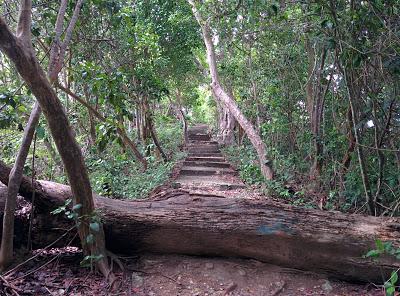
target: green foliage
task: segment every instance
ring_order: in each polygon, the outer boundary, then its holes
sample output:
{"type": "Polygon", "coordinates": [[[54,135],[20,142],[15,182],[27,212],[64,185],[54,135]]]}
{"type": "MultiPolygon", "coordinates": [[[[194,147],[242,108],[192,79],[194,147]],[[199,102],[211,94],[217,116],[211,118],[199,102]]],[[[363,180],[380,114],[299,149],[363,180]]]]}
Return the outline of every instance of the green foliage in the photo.
{"type": "Polygon", "coordinates": [[[64,205],[60,206],[51,212],[51,214],[55,215],[58,214],[65,212],[66,214],[67,208],[71,203],[72,201],[72,199],[67,199],[64,203],[64,205]]]}
{"type": "MultiPolygon", "coordinates": [[[[86,237],[83,243],[89,245],[93,244],[95,241],[95,237],[100,231],[100,219],[99,215],[95,212],[88,215],[81,215],[80,212],[82,205],[81,204],[77,204],[72,207],[70,205],[73,199],[67,199],[64,204],[65,205],[60,206],[51,212],[51,214],[56,215],[62,213],[66,215],[68,219],[74,220],[76,226],[78,226],[82,223],[87,223],[89,226],[89,233],[86,237]]],[[[80,266],[93,268],[95,262],[103,258],[103,255],[90,254],[84,257],[82,261],[80,262],[80,266]]]]}
{"type": "Polygon", "coordinates": [[[91,267],[89,268],[93,269],[94,263],[98,261],[103,258],[104,258],[104,256],[100,254],[101,255],[89,255],[85,256],[81,262],[80,261],[80,266],[85,267],[91,267]]]}
{"type": "Polygon", "coordinates": [[[20,116],[28,111],[25,105],[25,99],[21,96],[16,95],[12,92],[5,90],[2,93],[2,87],[0,87],[0,129],[4,129],[12,127],[18,124],[18,128],[21,128],[20,116]]]}
{"type": "Polygon", "coordinates": [[[227,156],[229,162],[230,162],[238,169],[240,176],[246,183],[251,185],[256,184],[261,185],[264,181],[261,171],[257,163],[257,159],[256,155],[254,151],[251,147],[239,146],[230,146],[222,149],[223,153],[227,156]]]}
{"type": "MultiPolygon", "coordinates": [[[[99,154],[94,148],[87,158],[87,162],[94,191],[102,195],[118,198],[138,199],[147,197],[148,193],[155,187],[161,184],[167,180],[172,168],[178,160],[185,156],[179,152],[179,147],[182,143],[182,133],[181,129],[176,122],[169,122],[170,118],[159,118],[157,125],[162,125],[163,128],[159,128],[158,136],[162,146],[165,151],[170,157],[170,161],[165,163],[158,159],[153,155],[148,156],[149,168],[143,173],[141,165],[136,162],[133,156],[128,152],[121,152],[122,148],[118,145],[109,145],[99,154]]],[[[147,147],[141,147],[143,152],[147,147]]],[[[151,146],[152,150],[155,147],[151,146]]]]}
{"type": "MultiPolygon", "coordinates": [[[[394,248],[393,243],[388,241],[383,242],[379,239],[375,241],[376,249],[370,250],[362,257],[367,258],[372,258],[375,260],[384,255],[394,256],[396,259],[400,260],[400,248],[394,248]]],[[[390,277],[385,282],[383,286],[385,290],[386,296],[392,296],[395,294],[396,288],[399,288],[398,283],[398,276],[399,270],[397,270],[392,272],[390,277]]]]}
{"type": "Polygon", "coordinates": [[[379,239],[375,241],[376,247],[376,249],[371,250],[363,257],[368,258],[377,258],[384,254],[397,257],[395,258],[399,260],[400,260],[400,248],[394,248],[393,243],[388,241],[384,242],[383,242],[379,239]]]}

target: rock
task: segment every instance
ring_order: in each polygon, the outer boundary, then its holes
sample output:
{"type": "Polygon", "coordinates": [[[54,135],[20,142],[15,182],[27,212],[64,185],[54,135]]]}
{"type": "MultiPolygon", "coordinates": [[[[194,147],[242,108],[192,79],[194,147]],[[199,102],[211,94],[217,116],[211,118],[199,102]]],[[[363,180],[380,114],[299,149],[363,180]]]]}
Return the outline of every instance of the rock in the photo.
{"type": "Polygon", "coordinates": [[[328,293],[330,293],[333,289],[333,288],[329,281],[327,280],[325,280],[325,283],[321,286],[324,291],[328,293]]]}
{"type": "Polygon", "coordinates": [[[209,270],[214,268],[214,264],[210,262],[207,262],[205,265],[206,268],[209,269],[209,270]]]}
{"type": "Polygon", "coordinates": [[[228,287],[229,288],[226,288],[224,296],[227,295],[228,295],[232,292],[237,288],[237,284],[235,283],[230,283],[228,287]]]}
{"type": "Polygon", "coordinates": [[[144,282],[144,281],[143,277],[138,274],[139,273],[133,272],[131,276],[132,284],[132,286],[136,287],[140,287],[143,286],[144,282]]]}

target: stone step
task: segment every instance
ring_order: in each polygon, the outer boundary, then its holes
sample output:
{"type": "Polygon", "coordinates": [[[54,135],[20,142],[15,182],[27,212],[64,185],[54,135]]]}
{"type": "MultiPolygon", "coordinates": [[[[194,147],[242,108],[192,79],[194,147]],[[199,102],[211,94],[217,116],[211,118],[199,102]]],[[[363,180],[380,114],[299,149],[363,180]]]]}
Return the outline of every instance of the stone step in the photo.
{"type": "Polygon", "coordinates": [[[211,136],[207,134],[196,134],[190,135],[189,133],[188,139],[194,141],[192,140],[199,141],[209,141],[211,140],[211,136]]]}
{"type": "Polygon", "coordinates": [[[220,151],[218,147],[189,147],[188,151],[190,152],[188,153],[220,153],[220,151]]]}
{"type": "Polygon", "coordinates": [[[217,145],[218,147],[219,143],[216,141],[207,141],[189,140],[189,146],[198,145],[217,145]]]}
{"type": "Polygon", "coordinates": [[[192,143],[188,145],[187,144],[187,148],[215,148],[219,149],[219,146],[220,145],[209,142],[203,141],[196,141],[192,143]]]}
{"type": "Polygon", "coordinates": [[[204,124],[200,124],[202,125],[198,125],[190,127],[188,129],[189,132],[194,131],[207,131],[209,128],[209,126],[204,124]]]}
{"type": "Polygon", "coordinates": [[[196,157],[188,156],[185,161],[203,161],[208,162],[206,161],[215,162],[225,162],[225,158],[223,157],[196,157]]]}
{"type": "Polygon", "coordinates": [[[184,165],[187,166],[199,166],[199,167],[203,166],[207,167],[226,168],[230,168],[230,164],[226,162],[221,162],[203,161],[184,161],[184,165]]]}
{"type": "Polygon", "coordinates": [[[229,181],[225,180],[220,176],[215,175],[211,178],[208,176],[180,176],[176,179],[174,183],[179,186],[188,186],[194,189],[202,189],[206,186],[211,187],[218,190],[228,190],[243,189],[247,187],[241,182],[232,183],[229,181]]]}
{"type": "Polygon", "coordinates": [[[230,169],[222,168],[207,167],[201,166],[203,167],[189,166],[183,166],[180,172],[180,175],[185,176],[203,176],[224,175],[232,175],[236,173],[236,172],[230,169]]]}
{"type": "Polygon", "coordinates": [[[208,153],[200,152],[202,153],[197,152],[193,153],[190,152],[188,156],[191,157],[222,157],[222,154],[220,153],[208,153]]]}

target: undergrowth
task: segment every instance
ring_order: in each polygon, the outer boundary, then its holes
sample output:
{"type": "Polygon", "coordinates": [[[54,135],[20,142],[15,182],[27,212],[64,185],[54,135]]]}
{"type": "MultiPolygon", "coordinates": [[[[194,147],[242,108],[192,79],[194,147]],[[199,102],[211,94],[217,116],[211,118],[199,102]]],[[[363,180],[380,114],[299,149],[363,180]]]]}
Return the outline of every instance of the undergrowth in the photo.
{"type": "MultiPolygon", "coordinates": [[[[93,190],[101,195],[117,198],[134,199],[146,198],[152,189],[162,184],[168,179],[172,169],[176,162],[184,157],[185,153],[179,151],[182,144],[182,136],[180,127],[175,123],[165,119],[158,124],[163,124],[163,128],[158,130],[159,132],[158,136],[162,146],[169,159],[169,162],[164,162],[160,159],[155,157],[153,153],[146,158],[148,162],[148,166],[147,170],[143,172],[141,165],[137,162],[132,154],[127,151],[122,152],[122,148],[116,144],[108,145],[100,154],[94,147],[86,158],[86,162],[89,170],[93,190]]],[[[139,146],[143,155],[147,147],[139,146]]],[[[155,149],[152,144],[151,150],[155,149]]]]}
{"type": "Polygon", "coordinates": [[[240,176],[246,184],[255,186],[260,188],[265,195],[282,199],[291,204],[308,208],[316,208],[315,202],[308,197],[304,189],[296,190],[287,184],[289,184],[294,181],[295,177],[293,174],[288,174],[287,172],[293,171],[290,159],[281,156],[275,151],[270,152],[273,157],[276,164],[274,168],[276,172],[276,178],[272,181],[265,181],[262,175],[259,165],[256,153],[250,145],[233,145],[222,149],[222,150],[228,161],[234,165],[238,171],[240,176]]]}

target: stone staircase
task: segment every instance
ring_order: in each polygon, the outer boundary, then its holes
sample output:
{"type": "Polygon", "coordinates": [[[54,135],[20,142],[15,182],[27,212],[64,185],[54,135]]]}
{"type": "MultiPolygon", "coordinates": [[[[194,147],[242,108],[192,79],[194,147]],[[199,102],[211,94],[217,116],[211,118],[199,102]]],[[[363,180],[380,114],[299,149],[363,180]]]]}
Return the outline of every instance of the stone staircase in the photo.
{"type": "Polygon", "coordinates": [[[212,187],[215,189],[225,190],[245,188],[246,187],[241,180],[237,177],[237,173],[225,159],[222,154],[216,141],[212,141],[207,125],[199,125],[189,128],[188,133],[189,142],[187,148],[189,153],[183,164],[183,166],[175,182],[181,187],[194,187],[198,188],[207,187],[212,187]]]}

